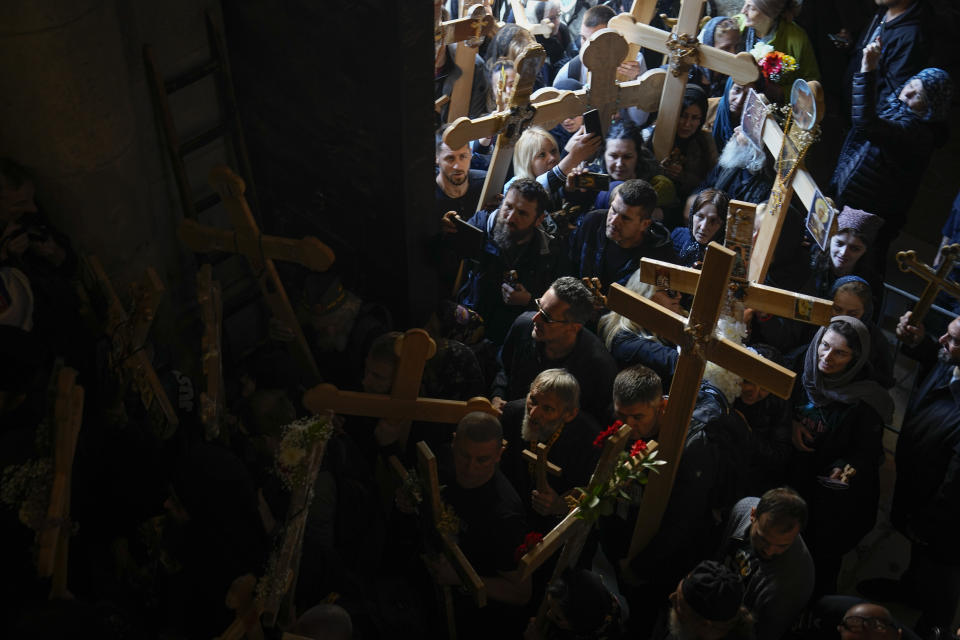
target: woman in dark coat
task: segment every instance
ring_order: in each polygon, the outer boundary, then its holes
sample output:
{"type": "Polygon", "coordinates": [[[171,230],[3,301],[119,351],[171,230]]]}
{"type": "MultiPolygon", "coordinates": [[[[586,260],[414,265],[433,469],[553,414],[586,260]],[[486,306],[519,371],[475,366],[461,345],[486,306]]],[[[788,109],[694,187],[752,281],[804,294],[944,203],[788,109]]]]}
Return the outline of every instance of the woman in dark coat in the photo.
{"type": "Polygon", "coordinates": [[[890,243],[903,225],[935,147],[947,137],[946,124],[953,86],[947,73],[939,68],[925,68],[889,97],[885,103],[876,108],[877,66],[880,55],[880,45],[875,42],[864,48],[860,72],[854,74],[852,89],[852,128],[844,142],[830,185],[838,204],[869,210],[884,219],[885,223],[877,242],[878,256],[883,257],[890,243]]]}
{"type": "Polygon", "coordinates": [[[810,515],[804,538],[814,558],[816,573],[815,596],[836,592],[836,583],[843,555],[852,549],[874,526],[879,500],[879,467],[883,458],[881,437],[884,424],[891,421],[894,404],[888,392],[871,378],[870,357],[872,345],[869,331],[863,323],[851,316],[836,316],[828,327],[821,328],[808,348],[804,361],[802,384],[796,385],[793,400],[792,438],[796,453],[792,467],[793,485],[808,503],[810,515]]]}
{"type": "Polygon", "coordinates": [[[701,268],[707,245],[712,241],[723,242],[729,197],[725,192],[714,189],[705,189],[696,196],[691,207],[690,220],[688,226],[675,228],[670,234],[680,265],[695,268],[701,268]]]}

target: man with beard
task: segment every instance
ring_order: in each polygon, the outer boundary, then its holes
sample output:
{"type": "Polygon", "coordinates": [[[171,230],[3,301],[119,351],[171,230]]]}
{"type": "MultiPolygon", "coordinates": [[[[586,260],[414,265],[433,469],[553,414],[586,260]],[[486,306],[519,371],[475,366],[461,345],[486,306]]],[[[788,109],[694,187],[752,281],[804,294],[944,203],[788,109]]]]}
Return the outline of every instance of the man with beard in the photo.
{"type": "MultiPolygon", "coordinates": [[[[479,257],[469,260],[469,274],[466,283],[460,292],[460,301],[477,312],[484,319],[486,336],[495,344],[500,345],[513,322],[522,312],[535,309],[534,300],[542,295],[559,274],[567,271],[564,253],[558,242],[547,234],[541,227],[549,198],[543,187],[533,179],[518,179],[511,184],[499,208],[493,211],[480,210],[470,219],[469,224],[483,231],[485,242],[479,257]]],[[[443,217],[444,232],[449,235],[457,232],[452,213],[448,212],[443,217]]]]}
{"type": "Polygon", "coordinates": [[[708,560],[700,563],[678,583],[676,590],[669,595],[670,605],[667,616],[669,633],[665,628],[652,635],[654,639],[676,640],[718,640],[722,638],[753,638],[753,618],[743,603],[744,590],[737,575],[720,563],[708,560]]]}
{"type": "Polygon", "coordinates": [[[579,385],[575,377],[565,369],[553,368],[541,372],[532,382],[526,398],[509,402],[503,407],[501,421],[509,444],[501,463],[503,470],[530,511],[528,519],[532,530],[545,534],[570,510],[562,496],[577,486],[586,486],[598,460],[600,450],[591,446],[599,431],[596,423],[588,414],[579,412],[579,385]],[[548,461],[561,469],[560,476],[547,474],[548,489],[544,491],[537,490],[534,472],[536,467],[521,453],[526,448],[536,454],[538,442],[548,447],[548,461]]]}
{"type": "Polygon", "coordinates": [[[899,580],[875,579],[862,582],[857,588],[871,600],[908,602],[924,611],[914,628],[922,636],[928,636],[934,627],[948,628],[951,623],[960,597],[960,553],[956,545],[956,533],[960,524],[960,368],[960,317],[954,318],[939,341],[939,350],[931,339],[924,337],[923,325],[915,327],[908,324],[912,312],[908,312],[901,317],[896,330],[897,336],[907,347],[904,352],[931,368],[908,406],[896,450],[896,481],[891,518],[893,523],[911,542],[910,564],[899,580]]]}
{"type": "Polygon", "coordinates": [[[666,227],[651,217],[657,203],[657,193],[648,182],[638,179],[631,179],[616,187],[612,193],[612,200],[608,210],[594,210],[584,216],[582,224],[578,228],[572,242],[571,257],[573,273],[580,277],[597,277],[602,281],[604,294],[612,281],[623,285],[640,265],[642,257],[676,263],[676,255],[666,227]]]}
{"type": "Polygon", "coordinates": [[[724,191],[729,194],[731,199],[755,203],[759,203],[767,199],[773,184],[775,175],[767,160],[765,150],[757,147],[752,141],[743,134],[741,126],[734,128],[734,134],[723,148],[717,164],[706,177],[700,188],[712,188],[724,191]]]}
{"type": "Polygon", "coordinates": [[[470,168],[472,154],[468,143],[459,148],[453,150],[443,142],[442,137],[447,125],[437,131],[435,142],[435,163],[437,168],[435,198],[438,218],[449,211],[453,211],[463,219],[469,219],[477,210],[486,172],[470,168]]]}

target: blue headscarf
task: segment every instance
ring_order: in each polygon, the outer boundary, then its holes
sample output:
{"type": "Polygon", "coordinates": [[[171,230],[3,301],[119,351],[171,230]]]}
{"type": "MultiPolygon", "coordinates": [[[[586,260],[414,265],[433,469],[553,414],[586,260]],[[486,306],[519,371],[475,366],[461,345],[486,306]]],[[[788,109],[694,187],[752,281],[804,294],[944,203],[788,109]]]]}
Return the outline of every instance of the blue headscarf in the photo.
{"type": "Polygon", "coordinates": [[[918,79],[923,86],[926,97],[928,108],[926,113],[918,116],[923,120],[929,122],[941,122],[947,119],[953,92],[953,84],[948,73],[940,68],[930,67],[919,72],[895,91],[890,93],[883,111],[888,114],[909,111],[909,107],[904,102],[900,101],[899,96],[904,86],[914,79],[918,79]]]}
{"type": "Polygon", "coordinates": [[[718,103],[716,111],[712,133],[716,146],[717,151],[721,152],[729,139],[733,136],[735,127],[730,117],[729,100],[729,95],[733,82],[733,77],[728,77],[723,93],[718,103]]]}

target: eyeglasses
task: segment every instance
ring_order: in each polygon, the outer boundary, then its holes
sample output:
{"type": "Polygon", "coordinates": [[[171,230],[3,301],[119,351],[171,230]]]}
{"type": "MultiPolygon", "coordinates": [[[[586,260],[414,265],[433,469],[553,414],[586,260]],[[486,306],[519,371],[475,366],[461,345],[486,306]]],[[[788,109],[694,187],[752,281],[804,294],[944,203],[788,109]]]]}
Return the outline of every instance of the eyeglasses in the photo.
{"type": "Polygon", "coordinates": [[[541,299],[538,298],[534,300],[536,306],[538,310],[538,314],[543,318],[544,323],[549,324],[561,324],[568,323],[571,321],[553,319],[546,313],[541,304],[541,299]]]}
{"type": "Polygon", "coordinates": [[[873,630],[875,631],[896,630],[897,628],[893,622],[879,618],[852,615],[845,617],[840,624],[848,630],[853,631],[873,630]]]}

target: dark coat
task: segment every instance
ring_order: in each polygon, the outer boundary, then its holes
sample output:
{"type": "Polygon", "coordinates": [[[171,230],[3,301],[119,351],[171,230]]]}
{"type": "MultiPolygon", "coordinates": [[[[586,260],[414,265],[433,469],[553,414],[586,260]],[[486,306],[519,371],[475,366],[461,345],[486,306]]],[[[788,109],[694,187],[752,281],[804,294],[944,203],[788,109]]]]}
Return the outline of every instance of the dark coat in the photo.
{"type": "MultiPolygon", "coordinates": [[[[602,277],[605,255],[610,242],[606,235],[606,210],[594,210],[582,218],[573,238],[570,257],[572,265],[573,274],[578,277],[602,277]]],[[[641,244],[625,251],[629,254],[628,259],[617,269],[615,281],[623,285],[640,265],[640,261],[644,257],[669,262],[676,262],[676,257],[667,228],[655,220],[646,231],[641,244]]],[[[604,289],[608,288],[610,283],[603,281],[604,289]]]]}
{"type": "Polygon", "coordinates": [[[856,73],[853,79],[852,128],[844,142],[831,182],[831,188],[839,207],[846,205],[871,212],[884,218],[887,228],[883,230],[888,234],[900,228],[918,190],[935,145],[937,126],[926,122],[895,98],[876,107],[878,72],[856,73]]]}
{"type": "Polygon", "coordinates": [[[665,390],[669,390],[679,356],[676,347],[663,344],[656,339],[646,338],[626,330],[620,330],[614,336],[610,346],[610,350],[619,368],[623,369],[635,365],[643,365],[648,367],[659,375],[665,390]]]}

